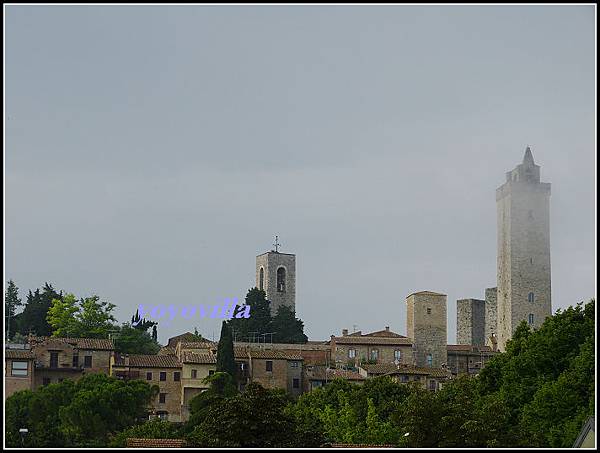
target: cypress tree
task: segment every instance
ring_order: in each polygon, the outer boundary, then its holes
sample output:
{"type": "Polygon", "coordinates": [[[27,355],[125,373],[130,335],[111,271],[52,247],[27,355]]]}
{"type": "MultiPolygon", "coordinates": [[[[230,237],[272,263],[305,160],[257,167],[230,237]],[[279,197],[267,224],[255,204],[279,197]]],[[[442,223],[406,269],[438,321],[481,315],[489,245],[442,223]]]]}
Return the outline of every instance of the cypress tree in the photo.
{"type": "Polygon", "coordinates": [[[233,340],[230,328],[225,321],[223,321],[219,343],[218,342],[216,372],[228,372],[236,383],[236,371],[237,369],[234,356],[233,340]]]}

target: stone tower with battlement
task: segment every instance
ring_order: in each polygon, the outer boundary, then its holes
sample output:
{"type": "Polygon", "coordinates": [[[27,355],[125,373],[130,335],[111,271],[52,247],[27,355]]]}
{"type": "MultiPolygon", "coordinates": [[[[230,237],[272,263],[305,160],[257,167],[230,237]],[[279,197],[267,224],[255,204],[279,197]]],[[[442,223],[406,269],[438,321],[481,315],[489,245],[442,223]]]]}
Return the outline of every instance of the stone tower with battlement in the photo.
{"type": "Polygon", "coordinates": [[[407,334],[413,341],[413,362],[415,366],[439,368],[443,365],[447,366],[447,295],[428,291],[422,291],[411,294],[406,298],[407,308],[407,334]]]}
{"type": "Polygon", "coordinates": [[[256,287],[266,292],[266,297],[271,303],[271,312],[273,316],[277,313],[277,309],[282,305],[288,306],[295,312],[296,263],[296,256],[293,254],[282,253],[276,250],[272,250],[256,257],[256,287]]]}
{"type": "Polygon", "coordinates": [[[522,163],[512,170],[506,173],[506,182],[496,190],[497,212],[497,335],[498,349],[504,352],[507,342],[512,336],[520,322],[524,320],[537,329],[547,316],[551,316],[551,281],[549,215],[550,184],[540,182],[540,166],[535,164],[531,150],[527,146],[522,163]]]}

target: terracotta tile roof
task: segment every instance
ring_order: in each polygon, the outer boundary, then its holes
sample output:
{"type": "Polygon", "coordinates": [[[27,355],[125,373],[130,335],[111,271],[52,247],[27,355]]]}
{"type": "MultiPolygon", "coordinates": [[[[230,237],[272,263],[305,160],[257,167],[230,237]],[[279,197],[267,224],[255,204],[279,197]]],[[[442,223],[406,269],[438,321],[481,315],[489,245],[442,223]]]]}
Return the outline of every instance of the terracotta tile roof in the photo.
{"type": "Polygon", "coordinates": [[[250,356],[254,359],[294,360],[298,361],[302,361],[303,357],[299,354],[289,352],[281,350],[263,349],[259,349],[238,347],[234,347],[234,354],[236,359],[246,359],[250,356]]]}
{"type": "Polygon", "coordinates": [[[208,341],[200,342],[195,342],[183,341],[179,343],[179,346],[180,350],[185,349],[215,349],[219,346],[217,342],[208,341]]]}
{"type": "MultiPolygon", "coordinates": [[[[172,355],[129,355],[129,367],[140,368],[180,368],[181,364],[176,356],[172,355]]],[[[115,361],[115,366],[121,367],[125,367],[125,356],[121,355],[115,361]]]]}
{"type": "Polygon", "coordinates": [[[35,357],[33,353],[29,350],[19,349],[5,349],[5,358],[8,359],[16,359],[33,360],[35,357]]]}
{"type": "Polygon", "coordinates": [[[159,350],[158,355],[175,355],[175,348],[166,346],[164,347],[163,347],[159,350]]]}
{"type": "Polygon", "coordinates": [[[127,448],[181,448],[185,446],[185,441],[182,439],[156,439],[134,438],[127,438],[126,443],[127,448]]]}
{"type": "Polygon", "coordinates": [[[447,346],[447,350],[450,351],[462,351],[479,353],[480,352],[493,352],[491,348],[488,346],[461,345],[454,345],[448,344],[447,346]]]}
{"type": "Polygon", "coordinates": [[[388,444],[379,445],[371,444],[337,444],[333,443],[335,444],[326,444],[322,445],[322,447],[339,448],[398,448],[394,445],[388,444]]]}
{"type": "Polygon", "coordinates": [[[364,334],[364,336],[369,337],[374,337],[395,338],[407,338],[407,337],[394,332],[386,329],[382,330],[366,334],[364,334]]]}
{"type": "Polygon", "coordinates": [[[88,350],[114,350],[114,345],[112,340],[107,339],[85,338],[75,338],[53,337],[39,337],[31,336],[27,339],[32,346],[49,341],[53,341],[66,343],[79,349],[88,350]]]}
{"type": "Polygon", "coordinates": [[[331,380],[337,378],[348,380],[362,381],[366,379],[365,377],[361,375],[357,372],[349,370],[337,369],[331,369],[324,366],[314,366],[306,372],[307,376],[309,380],[331,380]]]}
{"type": "Polygon", "coordinates": [[[390,372],[384,375],[391,375],[389,376],[406,374],[411,375],[422,375],[434,377],[445,378],[451,378],[451,371],[438,368],[416,367],[408,365],[401,364],[399,368],[390,372]]]}
{"type": "Polygon", "coordinates": [[[408,295],[407,298],[413,295],[423,295],[442,296],[446,296],[446,294],[439,293],[431,291],[418,291],[420,292],[415,292],[408,295]]]}
{"type": "Polygon", "coordinates": [[[205,364],[216,364],[216,354],[201,354],[195,353],[188,351],[184,351],[182,355],[181,361],[182,363],[205,364]]]}
{"type": "Polygon", "coordinates": [[[365,370],[369,374],[385,374],[397,370],[397,366],[393,363],[379,363],[377,364],[361,364],[360,367],[365,370]]]}
{"type": "Polygon", "coordinates": [[[198,341],[198,337],[194,334],[190,332],[185,332],[185,333],[169,338],[166,346],[175,348],[179,342],[194,342],[198,341]]]}
{"type": "Polygon", "coordinates": [[[349,336],[333,337],[332,340],[337,344],[368,344],[391,345],[412,345],[412,339],[405,337],[394,337],[362,336],[355,336],[347,335],[349,336]]]}
{"type": "Polygon", "coordinates": [[[241,342],[234,342],[234,346],[243,348],[246,347],[253,349],[274,350],[286,350],[309,351],[330,350],[329,341],[310,341],[304,344],[298,343],[269,343],[265,344],[263,343],[241,342]]]}

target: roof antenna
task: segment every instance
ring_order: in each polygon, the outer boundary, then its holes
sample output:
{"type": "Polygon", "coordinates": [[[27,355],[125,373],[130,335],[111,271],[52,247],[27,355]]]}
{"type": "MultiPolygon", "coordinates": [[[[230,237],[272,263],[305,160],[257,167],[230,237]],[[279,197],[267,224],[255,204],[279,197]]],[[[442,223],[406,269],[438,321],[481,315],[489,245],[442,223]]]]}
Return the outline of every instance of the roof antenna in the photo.
{"type": "Polygon", "coordinates": [[[275,252],[278,253],[278,249],[281,245],[278,241],[278,237],[276,234],[275,239],[275,241],[273,245],[274,247],[275,245],[275,252]]]}

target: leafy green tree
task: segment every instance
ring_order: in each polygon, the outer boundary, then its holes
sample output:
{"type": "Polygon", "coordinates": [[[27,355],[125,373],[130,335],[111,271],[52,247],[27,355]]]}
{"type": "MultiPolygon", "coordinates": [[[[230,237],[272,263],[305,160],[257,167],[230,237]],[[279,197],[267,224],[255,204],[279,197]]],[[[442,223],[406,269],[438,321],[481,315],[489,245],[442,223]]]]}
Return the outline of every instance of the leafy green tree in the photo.
{"type": "Polygon", "coordinates": [[[115,350],[120,353],[127,354],[157,354],[161,347],[151,335],[147,331],[133,327],[127,323],[125,323],[120,327],[118,332],[114,336],[114,340],[115,350]]]}
{"type": "Polygon", "coordinates": [[[140,317],[138,308],[136,309],[136,313],[132,316],[131,320],[131,324],[130,324],[133,328],[141,330],[146,331],[150,328],[153,328],[153,332],[158,323],[148,320],[144,318],[140,317]]]}
{"type": "Polygon", "coordinates": [[[126,447],[126,439],[131,438],[160,439],[176,439],[181,437],[180,429],[175,424],[161,419],[152,419],[144,423],[132,426],[120,432],[113,437],[108,445],[111,447],[126,447]]]}
{"type": "Polygon", "coordinates": [[[272,319],[272,328],[274,333],[273,338],[273,342],[280,343],[300,343],[304,344],[308,341],[308,337],[304,334],[303,329],[304,328],[303,321],[295,317],[295,312],[288,306],[283,305],[278,308],[276,315],[272,319]]]}
{"type": "Polygon", "coordinates": [[[273,331],[271,326],[272,322],[270,310],[270,303],[266,298],[266,293],[256,287],[249,290],[245,298],[245,304],[250,307],[250,318],[234,318],[228,321],[228,325],[232,330],[237,341],[257,341],[260,334],[268,333],[273,331]]]}
{"type": "Polygon", "coordinates": [[[225,372],[231,375],[234,382],[237,380],[237,369],[234,354],[233,341],[230,329],[225,321],[223,320],[220,338],[218,345],[217,354],[216,371],[221,372],[225,372]]]}
{"type": "Polygon", "coordinates": [[[22,302],[19,296],[18,292],[18,288],[13,281],[14,280],[9,280],[6,287],[5,296],[5,330],[7,338],[11,338],[10,335],[17,332],[16,328],[17,324],[15,320],[15,316],[17,308],[21,306],[22,302]]]}
{"type": "Polygon", "coordinates": [[[187,437],[189,445],[200,447],[259,447],[266,448],[300,446],[319,446],[322,440],[317,433],[309,433],[297,430],[292,417],[287,414],[285,409],[291,402],[289,396],[282,389],[265,389],[257,383],[250,383],[244,392],[224,400],[220,404],[211,406],[208,416],[198,425],[193,430],[187,437]]]}
{"type": "Polygon", "coordinates": [[[210,384],[209,389],[198,394],[190,400],[190,417],[185,427],[185,432],[190,433],[193,429],[204,421],[209,416],[211,408],[220,406],[225,399],[235,396],[239,393],[231,375],[225,372],[215,372],[214,374],[205,378],[202,383],[210,384]]]}
{"type": "Polygon", "coordinates": [[[51,306],[48,311],[47,319],[52,328],[52,336],[67,337],[107,338],[110,331],[117,329],[114,323],[116,320],[112,314],[112,312],[116,306],[114,304],[104,301],[100,301],[99,296],[94,296],[77,300],[73,294],[68,294],[64,297],[59,299],[54,299],[51,306]]]}

